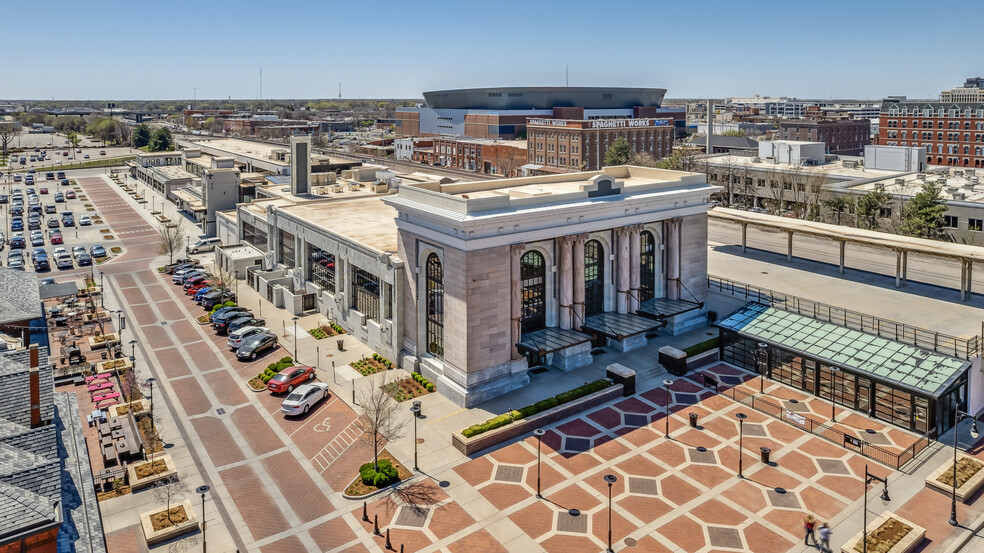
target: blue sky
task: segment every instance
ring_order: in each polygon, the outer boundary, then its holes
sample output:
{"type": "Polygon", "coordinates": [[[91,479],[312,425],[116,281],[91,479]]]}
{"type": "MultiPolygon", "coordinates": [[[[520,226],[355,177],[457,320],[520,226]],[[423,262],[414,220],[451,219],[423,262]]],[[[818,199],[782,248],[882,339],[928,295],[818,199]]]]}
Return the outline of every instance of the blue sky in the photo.
{"type": "Polygon", "coordinates": [[[0,99],[190,99],[197,88],[197,98],[258,98],[260,66],[263,68],[263,98],[336,98],[340,81],[344,98],[418,97],[423,90],[502,85],[563,85],[568,64],[571,86],[650,86],[668,88],[667,97],[717,97],[759,94],[807,97],[935,97],[940,90],[961,84],[965,77],[984,74],[980,49],[963,47],[979,35],[980,2],[958,0],[946,3],[946,17],[937,17],[932,2],[892,1],[623,1],[619,0],[513,1],[300,1],[218,0],[143,2],[53,0],[9,3],[2,8],[5,59],[18,59],[0,80],[0,99]]]}

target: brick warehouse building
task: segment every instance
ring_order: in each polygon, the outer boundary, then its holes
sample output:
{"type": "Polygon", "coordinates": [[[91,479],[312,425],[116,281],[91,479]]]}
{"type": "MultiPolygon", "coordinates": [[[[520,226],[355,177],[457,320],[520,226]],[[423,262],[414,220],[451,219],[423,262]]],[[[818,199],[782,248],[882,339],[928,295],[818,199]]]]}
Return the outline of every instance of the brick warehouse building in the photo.
{"type": "Polygon", "coordinates": [[[520,169],[527,161],[527,140],[506,140],[472,139],[449,137],[433,139],[433,149],[422,149],[414,153],[414,161],[431,164],[438,163],[446,167],[450,167],[492,175],[519,176],[520,169]]]}
{"type": "Polygon", "coordinates": [[[610,144],[620,137],[625,138],[636,153],[647,153],[657,160],[671,153],[674,134],[672,120],[651,118],[609,119],[549,119],[531,118],[527,120],[528,141],[528,164],[571,171],[586,170],[597,170],[603,166],[606,153],[610,144]]]}
{"type": "Polygon", "coordinates": [[[788,141],[823,142],[826,146],[826,153],[840,155],[861,156],[864,152],[864,146],[870,144],[871,123],[869,119],[828,119],[806,120],[783,120],[779,124],[778,140],[788,141]]]}
{"type": "Polygon", "coordinates": [[[927,149],[927,164],[984,168],[984,102],[958,103],[889,98],[883,101],[880,115],[878,144],[893,146],[921,146],[927,149]]]}

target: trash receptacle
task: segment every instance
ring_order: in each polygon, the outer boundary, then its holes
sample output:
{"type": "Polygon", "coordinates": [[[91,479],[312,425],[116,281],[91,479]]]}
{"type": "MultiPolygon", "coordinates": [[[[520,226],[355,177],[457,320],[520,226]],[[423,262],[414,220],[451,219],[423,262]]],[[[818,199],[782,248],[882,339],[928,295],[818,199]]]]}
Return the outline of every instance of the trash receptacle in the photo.
{"type": "Polygon", "coordinates": [[[689,424],[691,428],[697,428],[698,414],[696,413],[689,413],[689,424]]]}
{"type": "Polygon", "coordinates": [[[420,417],[422,413],[422,409],[420,400],[416,400],[412,402],[412,407],[414,411],[414,413],[416,417],[420,417]]]}
{"type": "Polygon", "coordinates": [[[766,447],[760,447],[761,455],[761,461],[766,464],[770,464],[770,457],[771,449],[766,447]]]}
{"type": "Polygon", "coordinates": [[[343,349],[344,340],[343,339],[340,339],[336,340],[336,343],[338,351],[342,351],[343,349]]]}

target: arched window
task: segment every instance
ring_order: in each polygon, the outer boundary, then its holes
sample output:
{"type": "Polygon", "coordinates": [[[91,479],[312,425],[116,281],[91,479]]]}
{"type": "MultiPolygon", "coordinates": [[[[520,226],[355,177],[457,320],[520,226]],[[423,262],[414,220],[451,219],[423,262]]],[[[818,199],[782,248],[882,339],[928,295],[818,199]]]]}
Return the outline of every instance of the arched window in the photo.
{"type": "Polygon", "coordinates": [[[584,248],[585,256],[584,262],[585,274],[585,317],[603,312],[604,308],[604,251],[600,242],[596,240],[587,241],[584,248]]]}
{"type": "Polygon", "coordinates": [[[443,358],[444,351],[443,342],[443,316],[444,312],[443,305],[444,298],[443,279],[443,269],[439,257],[432,252],[428,257],[426,263],[426,330],[427,352],[439,358],[443,358]]]}
{"type": "Polygon", "coordinates": [[[655,298],[655,255],[656,247],[654,235],[648,231],[644,231],[640,233],[640,280],[639,297],[640,303],[655,298]]]}
{"type": "Polygon", "coordinates": [[[522,293],[521,300],[521,329],[523,333],[543,328],[546,324],[546,291],[545,264],[543,256],[538,251],[532,250],[527,252],[522,256],[520,266],[520,273],[522,293]]]}

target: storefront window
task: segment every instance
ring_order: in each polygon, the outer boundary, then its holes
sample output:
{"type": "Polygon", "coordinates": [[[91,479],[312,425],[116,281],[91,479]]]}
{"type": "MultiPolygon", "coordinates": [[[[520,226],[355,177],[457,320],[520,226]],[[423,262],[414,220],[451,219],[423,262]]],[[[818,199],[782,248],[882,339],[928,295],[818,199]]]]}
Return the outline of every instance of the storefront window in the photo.
{"type": "Polygon", "coordinates": [[[603,312],[604,308],[604,251],[600,242],[596,240],[589,240],[584,246],[585,258],[584,262],[585,280],[585,316],[591,316],[603,312]]]}
{"type": "Polygon", "coordinates": [[[911,394],[882,383],[875,383],[875,410],[874,414],[876,418],[906,427],[911,427],[912,398],[911,394]]]}
{"type": "Polygon", "coordinates": [[[656,246],[654,237],[652,233],[648,231],[644,231],[640,233],[640,278],[639,301],[643,302],[655,298],[655,258],[656,246]]]}

